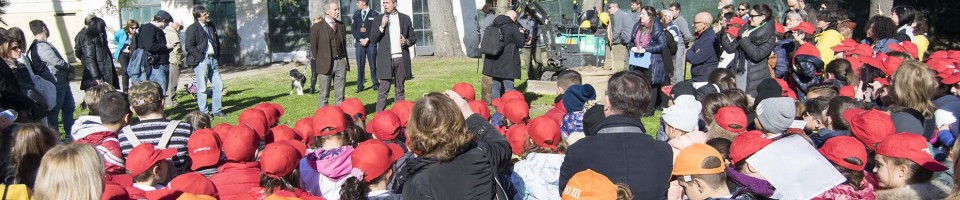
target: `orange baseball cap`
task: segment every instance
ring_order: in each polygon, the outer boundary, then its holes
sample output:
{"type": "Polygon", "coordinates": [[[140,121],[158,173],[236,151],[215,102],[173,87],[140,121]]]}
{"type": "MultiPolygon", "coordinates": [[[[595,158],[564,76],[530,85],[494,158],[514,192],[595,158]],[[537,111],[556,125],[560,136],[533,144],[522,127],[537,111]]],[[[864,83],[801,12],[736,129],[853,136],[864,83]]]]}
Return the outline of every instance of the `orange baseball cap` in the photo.
{"type": "Polygon", "coordinates": [[[609,178],[590,169],[588,169],[577,173],[572,177],[569,180],[561,195],[561,199],[565,200],[600,199],[617,199],[617,187],[609,178]]]}
{"type": "Polygon", "coordinates": [[[712,157],[716,158],[722,163],[722,155],[714,148],[708,145],[698,143],[687,147],[681,150],[676,158],[672,174],[677,176],[682,175],[716,174],[724,171],[725,166],[721,164],[714,168],[705,169],[703,166],[704,161],[712,157]]]}

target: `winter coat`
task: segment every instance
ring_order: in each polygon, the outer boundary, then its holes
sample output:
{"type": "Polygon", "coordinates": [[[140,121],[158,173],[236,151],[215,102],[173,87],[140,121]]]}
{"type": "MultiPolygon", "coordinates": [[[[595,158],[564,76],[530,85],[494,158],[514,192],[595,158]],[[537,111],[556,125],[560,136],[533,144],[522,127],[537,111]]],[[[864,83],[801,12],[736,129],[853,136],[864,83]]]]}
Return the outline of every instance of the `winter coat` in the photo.
{"type": "Polygon", "coordinates": [[[378,27],[372,27],[369,34],[368,43],[376,44],[378,53],[376,59],[378,65],[376,65],[377,69],[376,77],[379,79],[392,79],[395,77],[392,63],[391,42],[390,34],[399,34],[408,41],[406,45],[400,45],[402,49],[402,61],[406,74],[405,79],[409,80],[413,78],[412,72],[411,57],[409,49],[417,43],[417,37],[412,25],[412,21],[409,15],[397,12],[398,17],[400,22],[398,22],[400,33],[391,33],[389,24],[381,31],[379,27],[383,20],[383,16],[390,14],[388,13],[382,13],[372,22],[378,27]]]}
{"type": "Polygon", "coordinates": [[[951,190],[950,187],[937,182],[928,182],[930,183],[912,184],[895,189],[877,190],[875,193],[877,200],[896,200],[919,199],[942,199],[948,196],[951,190]]]}
{"type": "Polygon", "coordinates": [[[476,137],[473,142],[461,148],[459,153],[450,161],[441,163],[431,159],[421,158],[412,158],[408,159],[405,167],[399,171],[400,175],[403,199],[507,199],[504,184],[510,181],[498,177],[498,174],[512,171],[508,168],[511,154],[509,143],[492,125],[476,113],[467,119],[467,127],[476,137]]]}
{"type": "Polygon", "coordinates": [[[299,161],[299,167],[301,188],[315,196],[322,196],[327,199],[339,199],[341,187],[347,178],[351,177],[350,173],[353,167],[350,158],[354,149],[352,146],[343,146],[338,148],[327,150],[319,149],[309,154],[299,161]]]}
{"type": "Polygon", "coordinates": [[[520,26],[509,17],[504,15],[500,15],[495,18],[491,26],[500,28],[503,41],[503,45],[501,53],[495,56],[487,55],[484,57],[483,70],[484,75],[496,78],[511,79],[519,79],[521,74],[520,67],[520,54],[519,49],[525,45],[525,40],[523,35],[520,31],[520,26]]]}
{"type": "Polygon", "coordinates": [[[832,130],[824,128],[819,129],[817,133],[808,135],[810,138],[815,145],[816,149],[822,147],[826,140],[827,140],[833,137],[840,136],[849,136],[851,135],[849,131],[847,130],[832,130]]]}
{"type": "Polygon", "coordinates": [[[865,39],[862,43],[874,45],[873,46],[874,53],[888,53],[889,51],[888,45],[891,44],[895,43],[899,43],[900,41],[894,38],[885,38],[877,41],[873,41],[868,39],[865,39]]]}
{"type": "Polygon", "coordinates": [[[553,199],[560,199],[558,182],[560,172],[560,168],[564,159],[564,155],[560,154],[529,153],[525,159],[515,163],[512,176],[510,181],[517,187],[518,192],[514,199],[540,199],[544,200],[553,199]]]}
{"type": "Polygon", "coordinates": [[[775,77],[781,79],[785,79],[786,74],[790,69],[791,59],[798,46],[793,39],[787,38],[788,39],[779,40],[773,50],[776,57],[776,62],[774,70],[775,77]]]}
{"type": "Polygon", "coordinates": [[[103,158],[105,170],[107,174],[125,174],[124,164],[125,160],[121,153],[121,151],[117,137],[117,133],[113,131],[107,130],[105,131],[95,132],[76,139],[74,143],[87,144],[93,145],[102,157],[103,158]]]}
{"type": "Polygon", "coordinates": [[[691,47],[687,51],[685,60],[691,64],[690,70],[692,78],[694,82],[706,82],[709,74],[718,67],[719,61],[718,54],[719,56],[719,41],[716,34],[713,30],[708,28],[697,36],[696,40],[691,47]]]}
{"type": "Polygon", "coordinates": [[[209,179],[215,186],[218,192],[218,196],[222,199],[232,199],[243,196],[251,190],[251,188],[258,187],[261,175],[260,164],[259,162],[245,162],[241,163],[235,162],[228,162],[218,168],[218,172],[212,175],[209,179]]]}
{"type": "Polygon", "coordinates": [[[613,182],[627,184],[634,195],[634,199],[665,199],[672,168],[672,151],[670,146],[665,142],[655,140],[648,135],[644,134],[644,127],[640,120],[623,115],[606,116],[591,132],[598,134],[581,139],[569,147],[561,169],[559,190],[555,192],[560,194],[574,174],[587,169],[591,169],[610,178],[613,182]]]}
{"type": "MultiPolygon", "coordinates": [[[[647,46],[643,47],[645,51],[651,53],[651,64],[649,70],[652,70],[651,84],[655,85],[666,84],[666,73],[664,66],[664,58],[663,51],[669,51],[666,43],[667,39],[665,35],[665,30],[664,26],[657,17],[652,17],[651,19],[652,24],[648,31],[651,31],[649,37],[650,37],[647,46]]],[[[642,45],[636,43],[637,34],[642,34],[642,23],[639,22],[634,25],[631,37],[627,45],[627,51],[632,52],[632,47],[636,47],[642,45]]]]}
{"type": "Polygon", "coordinates": [[[98,81],[111,85],[115,88],[119,88],[119,85],[116,70],[114,66],[112,54],[107,46],[107,42],[103,36],[94,36],[88,35],[82,46],[84,53],[82,58],[83,70],[82,80],[80,86],[80,90],[85,90],[96,85],[98,81]]]}
{"type": "Polygon", "coordinates": [[[820,57],[824,63],[829,63],[835,59],[836,52],[831,49],[833,47],[839,45],[844,38],[837,30],[833,29],[827,29],[816,35],[814,39],[817,48],[821,53],[820,57]]]}
{"type": "Polygon", "coordinates": [[[155,55],[157,59],[155,64],[160,64],[162,65],[169,64],[169,55],[172,49],[168,49],[166,45],[168,42],[165,37],[163,30],[156,26],[151,23],[146,23],[141,26],[138,32],[138,37],[136,42],[139,48],[141,48],[149,54],[147,55],[155,55]]]}
{"type": "Polygon", "coordinates": [[[71,128],[71,133],[69,133],[72,137],[76,139],[83,138],[93,133],[107,131],[109,130],[106,127],[102,125],[100,117],[96,116],[81,116],[76,119],[74,124],[71,128]]]}
{"type": "MultiPolygon", "coordinates": [[[[791,85],[794,87],[793,89],[801,99],[805,99],[805,95],[810,86],[820,83],[822,79],[819,75],[821,73],[824,66],[824,62],[816,57],[807,55],[796,55],[792,61],[793,65],[798,65],[797,70],[793,70],[791,66],[790,81],[791,85]]],[[[808,43],[806,44],[813,45],[808,43]]]]}
{"type": "Polygon", "coordinates": [[[774,36],[776,34],[773,21],[769,21],[754,29],[748,36],[744,37],[744,33],[749,30],[755,28],[748,26],[741,28],[739,38],[733,42],[726,40],[722,41],[727,44],[725,48],[733,48],[737,49],[734,60],[730,68],[737,76],[738,87],[744,90],[748,95],[757,96],[757,87],[763,79],[771,77],[768,60],[776,43],[774,36]]]}
{"type": "Polygon", "coordinates": [[[379,191],[371,191],[367,193],[367,199],[370,200],[401,200],[401,196],[400,194],[396,194],[393,192],[389,190],[381,190],[379,191]]]}
{"type": "Polygon", "coordinates": [[[14,109],[18,114],[17,122],[34,122],[47,115],[47,111],[46,106],[42,106],[35,102],[21,91],[21,87],[13,70],[4,62],[0,62],[0,108],[5,109],[14,109]]]}
{"type": "Polygon", "coordinates": [[[854,187],[849,185],[845,183],[840,184],[813,198],[815,200],[871,200],[876,199],[875,195],[875,191],[877,186],[877,181],[876,177],[870,173],[865,172],[863,179],[860,184],[860,190],[856,190],[854,187]]]}
{"type": "Polygon", "coordinates": [[[185,60],[185,65],[192,67],[196,66],[206,58],[208,50],[208,48],[213,48],[213,54],[214,58],[219,58],[221,51],[221,44],[216,25],[208,21],[205,25],[200,25],[200,23],[195,23],[189,26],[186,31],[183,39],[185,44],[184,49],[187,53],[185,60]],[[210,35],[212,39],[207,38],[210,35]]]}

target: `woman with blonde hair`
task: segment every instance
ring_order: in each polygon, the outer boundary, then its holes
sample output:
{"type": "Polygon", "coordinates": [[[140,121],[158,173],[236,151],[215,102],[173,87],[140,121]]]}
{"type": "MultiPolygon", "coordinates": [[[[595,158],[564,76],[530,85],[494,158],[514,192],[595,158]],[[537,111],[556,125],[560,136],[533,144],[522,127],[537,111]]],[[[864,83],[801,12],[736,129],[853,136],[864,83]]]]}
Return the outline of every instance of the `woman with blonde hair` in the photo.
{"type": "Polygon", "coordinates": [[[936,108],[932,101],[937,83],[935,78],[926,65],[918,61],[909,60],[903,62],[900,66],[893,74],[890,81],[891,97],[892,102],[889,102],[891,116],[897,126],[897,132],[909,132],[924,135],[930,137],[935,127],[925,128],[925,124],[933,124],[933,114],[936,108]]]}
{"type": "Polygon", "coordinates": [[[104,165],[100,155],[99,155],[93,146],[86,144],[68,144],[64,145],[58,145],[51,149],[44,155],[39,168],[36,183],[34,189],[34,200],[59,200],[63,199],[86,200],[100,200],[103,190],[104,165]]]}
{"type": "Polygon", "coordinates": [[[411,117],[407,124],[408,144],[409,150],[418,156],[414,159],[409,159],[399,177],[408,177],[403,180],[398,180],[398,188],[402,188],[403,199],[417,199],[429,196],[438,199],[506,199],[507,197],[500,182],[507,181],[510,173],[508,167],[511,154],[510,147],[505,138],[487,121],[472,111],[466,101],[453,91],[446,91],[446,95],[436,92],[428,94],[416,102],[411,113],[411,117]]]}
{"type": "Polygon", "coordinates": [[[45,153],[56,145],[59,140],[57,133],[53,130],[40,124],[26,124],[20,126],[14,135],[13,141],[14,144],[8,161],[13,167],[12,172],[3,180],[7,184],[24,184],[29,188],[34,188],[34,184],[37,176],[38,168],[45,153]]]}

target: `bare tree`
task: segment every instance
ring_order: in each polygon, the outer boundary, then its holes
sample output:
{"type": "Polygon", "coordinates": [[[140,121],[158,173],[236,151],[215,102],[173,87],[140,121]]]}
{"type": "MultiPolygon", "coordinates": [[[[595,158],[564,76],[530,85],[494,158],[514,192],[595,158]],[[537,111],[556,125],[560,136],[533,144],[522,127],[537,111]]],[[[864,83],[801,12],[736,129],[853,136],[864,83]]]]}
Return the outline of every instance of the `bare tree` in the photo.
{"type": "Polygon", "coordinates": [[[462,51],[457,26],[456,27],[457,22],[455,18],[453,18],[453,9],[451,1],[439,0],[434,0],[430,1],[427,1],[431,12],[429,18],[433,36],[434,56],[443,57],[463,56],[465,54],[462,51]]]}

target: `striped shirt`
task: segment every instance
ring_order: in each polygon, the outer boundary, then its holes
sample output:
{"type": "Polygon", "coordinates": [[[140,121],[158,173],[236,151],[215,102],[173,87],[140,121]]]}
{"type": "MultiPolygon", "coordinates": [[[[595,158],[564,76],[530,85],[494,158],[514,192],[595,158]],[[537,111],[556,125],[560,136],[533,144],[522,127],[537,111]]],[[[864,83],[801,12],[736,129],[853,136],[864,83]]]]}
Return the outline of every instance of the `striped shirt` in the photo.
{"type": "MultiPolygon", "coordinates": [[[[177,153],[172,160],[179,173],[188,172],[190,168],[190,161],[187,152],[187,142],[193,129],[190,124],[181,122],[175,130],[167,145],[168,148],[177,148],[177,153]]],[[[159,144],[164,130],[171,120],[165,119],[152,119],[148,120],[143,120],[137,123],[130,125],[132,130],[141,143],[150,143],[155,145],[159,144]]],[[[122,153],[125,158],[129,155],[127,154],[135,147],[130,144],[125,132],[122,129],[118,136],[122,153]]]]}

